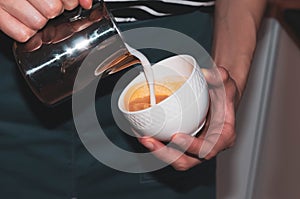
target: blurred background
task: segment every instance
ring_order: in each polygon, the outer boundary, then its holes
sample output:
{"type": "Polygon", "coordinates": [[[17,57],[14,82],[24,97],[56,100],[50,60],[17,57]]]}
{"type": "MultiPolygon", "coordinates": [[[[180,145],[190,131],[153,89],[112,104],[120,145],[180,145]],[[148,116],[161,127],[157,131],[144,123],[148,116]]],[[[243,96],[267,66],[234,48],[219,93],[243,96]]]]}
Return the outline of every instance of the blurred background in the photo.
{"type": "Polygon", "coordinates": [[[218,157],[217,180],[217,193],[218,199],[296,199],[300,198],[300,189],[299,185],[300,175],[300,160],[299,156],[300,148],[300,49],[300,0],[269,0],[265,18],[259,34],[259,40],[246,91],[238,111],[237,122],[237,129],[238,139],[235,147],[223,153],[218,157]]]}

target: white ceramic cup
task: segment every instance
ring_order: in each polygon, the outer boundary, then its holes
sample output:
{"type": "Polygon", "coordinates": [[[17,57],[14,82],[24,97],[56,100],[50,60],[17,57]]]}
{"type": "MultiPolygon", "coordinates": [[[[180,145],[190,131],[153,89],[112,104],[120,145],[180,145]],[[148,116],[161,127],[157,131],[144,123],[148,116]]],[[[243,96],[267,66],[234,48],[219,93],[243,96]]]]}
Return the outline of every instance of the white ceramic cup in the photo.
{"type": "Polygon", "coordinates": [[[183,133],[195,136],[204,125],[209,106],[209,95],[206,81],[195,59],[188,55],[177,55],[161,61],[152,66],[154,77],[156,82],[161,82],[166,78],[182,76],[186,78],[186,80],[179,89],[178,89],[170,96],[161,102],[149,108],[137,111],[128,112],[127,104],[131,95],[136,90],[132,89],[146,82],[145,76],[142,73],[130,82],[120,95],[118,103],[119,108],[125,117],[129,122],[134,132],[142,136],[152,137],[162,141],[169,141],[175,133],[183,133]]]}

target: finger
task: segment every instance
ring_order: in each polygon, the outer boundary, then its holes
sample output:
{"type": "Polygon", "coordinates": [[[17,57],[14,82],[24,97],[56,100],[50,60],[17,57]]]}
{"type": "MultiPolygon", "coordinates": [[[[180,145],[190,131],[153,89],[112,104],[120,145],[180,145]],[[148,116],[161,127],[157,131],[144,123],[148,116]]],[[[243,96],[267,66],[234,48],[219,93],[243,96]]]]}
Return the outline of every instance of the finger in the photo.
{"type": "Polygon", "coordinates": [[[228,133],[230,134],[229,136],[225,133],[223,134],[218,135],[216,134],[211,134],[203,140],[199,156],[205,157],[205,159],[210,159],[214,157],[220,152],[232,147],[234,143],[236,135],[232,133],[228,133]]]}
{"type": "Polygon", "coordinates": [[[190,154],[193,154],[195,157],[204,158],[208,160],[214,157],[220,152],[227,148],[231,147],[232,145],[232,141],[234,138],[232,135],[226,136],[224,134],[214,133],[210,133],[209,135],[204,138],[202,137],[197,138],[184,134],[177,134],[172,138],[171,142],[175,144],[181,148],[181,149],[186,151],[190,154]]]}
{"type": "MultiPolygon", "coordinates": [[[[210,125],[212,116],[211,111],[212,113],[212,108],[211,101],[208,103],[210,104],[209,107],[206,117],[206,120],[204,125],[196,135],[196,137],[205,137],[205,136],[210,125]]],[[[173,135],[172,140],[174,137],[173,135]]]]}
{"type": "MultiPolygon", "coordinates": [[[[195,156],[199,157],[199,156],[200,150],[202,144],[204,139],[202,137],[200,138],[196,138],[185,134],[181,134],[179,133],[172,137],[172,138],[171,142],[175,144],[181,148],[181,149],[190,153],[190,154],[194,154],[195,156]]],[[[200,157],[200,158],[204,158],[202,157],[200,157]]]]}
{"type": "Polygon", "coordinates": [[[178,159],[183,154],[176,151],[174,151],[162,143],[154,139],[150,138],[139,138],[140,143],[142,144],[152,152],[158,158],[169,164],[170,164],[178,159]],[[166,154],[168,155],[165,155],[166,154]]]}
{"type": "Polygon", "coordinates": [[[50,0],[52,1],[46,0],[28,0],[32,6],[36,8],[45,18],[50,19],[51,19],[59,15],[63,12],[64,8],[64,6],[61,0],[50,0]]]}
{"type": "Polygon", "coordinates": [[[92,0],[79,0],[79,4],[84,8],[86,9],[90,9],[92,6],[92,0]]]}
{"type": "Polygon", "coordinates": [[[77,0],[62,0],[64,8],[67,10],[72,10],[78,6],[79,5],[79,1],[77,0]]]}
{"type": "Polygon", "coordinates": [[[29,28],[34,30],[38,30],[40,29],[46,24],[47,20],[39,11],[28,2],[26,1],[8,0],[10,1],[0,1],[0,4],[3,10],[4,10],[12,16],[14,17],[22,23],[29,28]]]}
{"type": "Polygon", "coordinates": [[[0,19],[5,19],[5,22],[4,20],[0,20],[0,29],[6,34],[11,37],[15,40],[19,42],[25,42],[32,36],[37,32],[29,28],[22,23],[18,20],[2,9],[0,7],[0,19]]]}
{"type": "Polygon", "coordinates": [[[201,143],[197,143],[191,146],[199,146],[197,150],[198,150],[199,157],[205,157],[210,154],[210,158],[216,155],[220,151],[227,147],[231,146],[235,138],[235,114],[233,105],[230,101],[225,104],[222,104],[222,101],[218,103],[212,103],[210,114],[209,126],[205,129],[205,133],[201,134],[198,139],[202,142],[201,143]]]}
{"type": "Polygon", "coordinates": [[[153,153],[154,156],[172,166],[177,170],[184,171],[202,162],[202,161],[197,158],[192,157],[185,154],[183,152],[171,147],[167,146],[160,142],[154,139],[150,138],[139,138],[140,142],[153,153]]]}

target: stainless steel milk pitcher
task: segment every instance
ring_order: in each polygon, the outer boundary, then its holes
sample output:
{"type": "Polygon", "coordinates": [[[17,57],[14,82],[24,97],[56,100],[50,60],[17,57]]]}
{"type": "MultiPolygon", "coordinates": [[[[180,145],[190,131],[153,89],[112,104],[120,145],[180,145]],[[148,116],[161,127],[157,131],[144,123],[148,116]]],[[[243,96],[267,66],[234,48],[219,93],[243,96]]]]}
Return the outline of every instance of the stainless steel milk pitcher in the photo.
{"type": "Polygon", "coordinates": [[[138,59],[129,53],[113,20],[112,16],[107,9],[105,3],[101,0],[93,1],[93,7],[89,10],[84,10],[80,8],[74,11],[66,11],[60,16],[49,21],[46,26],[28,41],[25,43],[14,43],[13,50],[16,61],[22,73],[32,90],[39,99],[46,104],[51,105],[55,104],[63,100],[72,95],[74,82],[79,68],[83,64],[93,65],[91,71],[87,71],[89,74],[86,78],[82,86],[88,85],[92,81],[99,75],[104,75],[111,74],[133,65],[139,63],[138,59]]]}

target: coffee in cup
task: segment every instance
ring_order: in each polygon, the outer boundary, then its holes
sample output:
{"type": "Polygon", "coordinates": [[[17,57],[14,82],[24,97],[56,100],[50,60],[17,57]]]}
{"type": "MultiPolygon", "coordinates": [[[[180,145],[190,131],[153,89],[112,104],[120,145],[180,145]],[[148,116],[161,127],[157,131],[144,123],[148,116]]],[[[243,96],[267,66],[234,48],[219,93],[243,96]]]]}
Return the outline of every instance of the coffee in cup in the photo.
{"type": "MultiPolygon", "coordinates": [[[[125,102],[127,111],[133,112],[143,110],[148,108],[151,107],[150,98],[150,94],[149,85],[146,83],[142,83],[131,87],[127,93],[128,96],[124,99],[127,99],[127,102],[125,102]]],[[[158,104],[170,96],[175,92],[183,85],[187,78],[180,76],[176,76],[172,77],[164,78],[164,80],[156,80],[154,87],[155,92],[156,104],[158,104]]]]}

